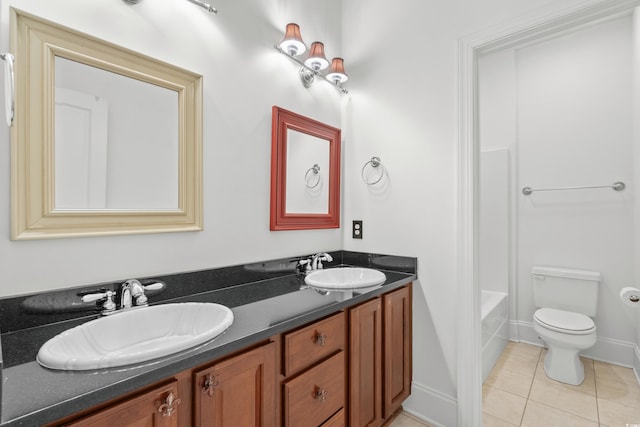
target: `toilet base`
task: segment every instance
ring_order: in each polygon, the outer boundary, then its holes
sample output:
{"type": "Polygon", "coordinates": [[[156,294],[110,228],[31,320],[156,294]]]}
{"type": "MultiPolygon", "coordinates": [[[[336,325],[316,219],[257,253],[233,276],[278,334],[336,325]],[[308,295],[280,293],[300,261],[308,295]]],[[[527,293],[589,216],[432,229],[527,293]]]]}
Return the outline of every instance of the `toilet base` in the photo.
{"type": "Polygon", "coordinates": [[[544,371],[548,377],[560,382],[572,385],[580,385],[584,380],[584,366],[579,357],[580,349],[555,348],[550,346],[544,360],[544,371]]]}

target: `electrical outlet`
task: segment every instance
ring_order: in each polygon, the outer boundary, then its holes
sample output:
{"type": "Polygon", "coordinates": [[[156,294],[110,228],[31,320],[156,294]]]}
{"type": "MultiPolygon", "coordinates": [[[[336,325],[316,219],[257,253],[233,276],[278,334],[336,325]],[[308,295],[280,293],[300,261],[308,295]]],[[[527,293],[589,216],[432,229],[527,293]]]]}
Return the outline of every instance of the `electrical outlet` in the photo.
{"type": "Polygon", "coordinates": [[[363,221],[361,220],[353,220],[352,225],[352,238],[357,239],[362,239],[363,237],[363,221]]]}

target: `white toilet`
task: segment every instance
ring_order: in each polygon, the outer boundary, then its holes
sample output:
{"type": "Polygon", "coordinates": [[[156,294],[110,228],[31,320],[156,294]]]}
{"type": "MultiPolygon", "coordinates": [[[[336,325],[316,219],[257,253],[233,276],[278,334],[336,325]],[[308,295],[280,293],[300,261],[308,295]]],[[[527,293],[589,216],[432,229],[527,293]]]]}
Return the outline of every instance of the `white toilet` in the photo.
{"type": "Polygon", "coordinates": [[[544,369],[548,377],[567,384],[578,385],[584,381],[584,367],[579,357],[579,352],[589,348],[596,344],[596,327],[591,317],[595,316],[597,310],[598,288],[601,273],[589,271],[550,267],[533,267],[531,272],[533,285],[534,304],[540,308],[534,313],[533,320],[534,330],[545,343],[548,349],[544,362],[544,369]]]}

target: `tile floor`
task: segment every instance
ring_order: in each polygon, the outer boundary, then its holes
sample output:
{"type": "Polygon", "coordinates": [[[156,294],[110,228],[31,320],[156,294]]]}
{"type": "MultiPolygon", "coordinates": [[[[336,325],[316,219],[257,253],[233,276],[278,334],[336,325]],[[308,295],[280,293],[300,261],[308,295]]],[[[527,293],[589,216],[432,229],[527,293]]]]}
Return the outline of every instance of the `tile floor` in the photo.
{"type": "Polygon", "coordinates": [[[402,412],[397,416],[389,426],[390,427],[430,427],[424,421],[420,420],[405,412],[402,412]]]}
{"type": "Polygon", "coordinates": [[[548,378],[543,371],[543,360],[547,350],[532,345],[510,342],[483,385],[483,427],[569,427],[573,426],[588,427],[640,427],[640,388],[632,369],[582,358],[585,369],[585,381],[579,386],[573,386],[557,382],[548,378]]]}

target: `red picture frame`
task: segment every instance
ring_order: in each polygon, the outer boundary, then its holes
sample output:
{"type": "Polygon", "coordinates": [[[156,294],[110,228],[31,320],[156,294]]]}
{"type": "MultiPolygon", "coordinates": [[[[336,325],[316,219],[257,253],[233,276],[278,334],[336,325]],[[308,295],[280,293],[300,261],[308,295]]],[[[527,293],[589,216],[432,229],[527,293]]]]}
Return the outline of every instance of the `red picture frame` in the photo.
{"type": "Polygon", "coordinates": [[[272,142],[271,165],[271,194],[270,227],[271,231],[340,228],[340,168],[341,146],[341,130],[318,121],[273,105],[272,112],[272,142]],[[328,213],[306,213],[286,212],[286,182],[287,160],[287,130],[292,130],[327,140],[329,144],[329,172],[328,213]]]}

